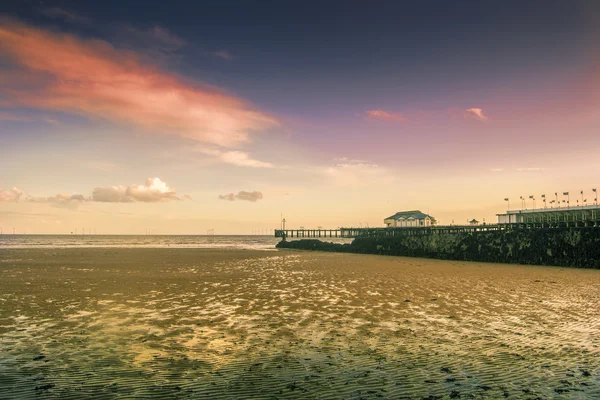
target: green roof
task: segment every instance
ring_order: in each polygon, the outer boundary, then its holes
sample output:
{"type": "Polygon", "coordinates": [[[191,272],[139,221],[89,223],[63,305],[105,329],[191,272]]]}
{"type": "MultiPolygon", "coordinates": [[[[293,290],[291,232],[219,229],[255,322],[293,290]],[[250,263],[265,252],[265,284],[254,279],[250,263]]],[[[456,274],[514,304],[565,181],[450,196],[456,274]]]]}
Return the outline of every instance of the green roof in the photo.
{"type": "Polygon", "coordinates": [[[397,220],[402,218],[404,219],[408,219],[412,217],[413,219],[420,220],[424,219],[427,217],[434,219],[434,218],[429,215],[424,213],[419,210],[413,210],[409,211],[405,211],[399,212],[387,218],[385,218],[385,220],[392,219],[397,220]]]}

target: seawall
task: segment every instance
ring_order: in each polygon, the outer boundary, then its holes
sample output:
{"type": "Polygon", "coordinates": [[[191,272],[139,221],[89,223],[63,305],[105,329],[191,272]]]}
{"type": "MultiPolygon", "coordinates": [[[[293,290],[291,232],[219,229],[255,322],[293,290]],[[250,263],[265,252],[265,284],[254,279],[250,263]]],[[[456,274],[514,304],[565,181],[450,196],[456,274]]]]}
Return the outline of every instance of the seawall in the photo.
{"type": "Polygon", "coordinates": [[[342,244],[310,240],[282,241],[276,246],[280,248],[372,254],[418,257],[454,260],[565,266],[587,268],[600,268],[600,228],[589,227],[569,228],[535,229],[519,229],[496,231],[461,233],[445,233],[425,235],[412,235],[392,237],[357,238],[350,244],[342,244]]]}

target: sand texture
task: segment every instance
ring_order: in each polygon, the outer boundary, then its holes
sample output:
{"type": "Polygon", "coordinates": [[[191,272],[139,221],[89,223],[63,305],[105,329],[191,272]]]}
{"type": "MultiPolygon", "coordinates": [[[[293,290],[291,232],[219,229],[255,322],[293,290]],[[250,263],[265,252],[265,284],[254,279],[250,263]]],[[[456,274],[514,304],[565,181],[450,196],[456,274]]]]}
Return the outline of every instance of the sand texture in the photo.
{"type": "Polygon", "coordinates": [[[0,249],[0,399],[90,398],[241,399],[450,399],[600,399],[600,270],[495,264],[284,250],[275,252],[192,249],[91,249],[0,249]]]}

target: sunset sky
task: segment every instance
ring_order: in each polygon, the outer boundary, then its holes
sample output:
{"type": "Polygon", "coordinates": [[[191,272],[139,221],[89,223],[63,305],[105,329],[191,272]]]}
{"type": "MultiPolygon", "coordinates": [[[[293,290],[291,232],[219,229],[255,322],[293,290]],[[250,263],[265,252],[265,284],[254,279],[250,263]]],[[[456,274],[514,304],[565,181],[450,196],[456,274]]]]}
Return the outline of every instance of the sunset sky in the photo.
{"type": "Polygon", "coordinates": [[[474,218],[495,223],[495,214],[506,210],[505,197],[511,198],[511,209],[520,206],[519,197],[570,191],[572,204],[582,196],[592,203],[592,188],[600,188],[600,2],[594,1],[259,1],[30,1],[4,0],[0,6],[0,227],[10,233],[68,233],[84,229],[104,233],[204,234],[211,227],[218,234],[245,234],[277,228],[282,213],[291,227],[383,226],[383,219],[397,211],[419,209],[436,217],[442,225],[474,218]]]}

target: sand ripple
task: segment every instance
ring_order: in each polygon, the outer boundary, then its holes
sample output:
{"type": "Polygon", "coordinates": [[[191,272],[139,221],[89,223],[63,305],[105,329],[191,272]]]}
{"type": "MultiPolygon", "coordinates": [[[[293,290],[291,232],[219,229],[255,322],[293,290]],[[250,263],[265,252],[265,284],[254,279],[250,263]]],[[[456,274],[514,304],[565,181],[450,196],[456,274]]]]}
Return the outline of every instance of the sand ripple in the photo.
{"type": "Polygon", "coordinates": [[[0,399],[54,398],[191,398],[234,399],[240,398],[395,399],[500,398],[527,399],[600,399],[600,271],[353,255],[283,251],[272,253],[193,250],[120,249],[116,250],[40,250],[8,250],[0,254],[0,399]]]}

